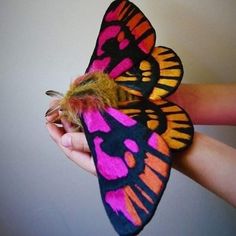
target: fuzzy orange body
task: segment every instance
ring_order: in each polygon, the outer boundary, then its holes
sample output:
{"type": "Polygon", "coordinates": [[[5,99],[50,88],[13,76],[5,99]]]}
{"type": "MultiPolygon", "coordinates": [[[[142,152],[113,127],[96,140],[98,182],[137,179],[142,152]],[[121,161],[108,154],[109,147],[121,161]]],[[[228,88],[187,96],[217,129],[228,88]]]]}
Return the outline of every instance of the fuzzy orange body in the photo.
{"type": "Polygon", "coordinates": [[[83,76],[79,77],[71,84],[69,89],[65,95],[60,101],[60,108],[62,111],[62,116],[66,117],[70,122],[80,125],[80,122],[78,118],[84,111],[92,110],[96,109],[100,110],[104,110],[107,106],[117,107],[117,86],[115,82],[106,74],[101,72],[93,72],[95,73],[90,73],[83,76]]]}

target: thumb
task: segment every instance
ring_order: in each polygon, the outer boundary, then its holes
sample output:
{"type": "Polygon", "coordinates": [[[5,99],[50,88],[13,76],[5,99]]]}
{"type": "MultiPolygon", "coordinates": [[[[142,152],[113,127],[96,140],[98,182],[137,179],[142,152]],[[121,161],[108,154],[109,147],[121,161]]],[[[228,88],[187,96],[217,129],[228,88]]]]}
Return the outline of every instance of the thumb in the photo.
{"type": "Polygon", "coordinates": [[[90,150],[84,133],[78,132],[74,132],[72,133],[68,133],[64,134],[61,138],[61,144],[65,147],[76,150],[83,152],[90,152],[90,150]]]}

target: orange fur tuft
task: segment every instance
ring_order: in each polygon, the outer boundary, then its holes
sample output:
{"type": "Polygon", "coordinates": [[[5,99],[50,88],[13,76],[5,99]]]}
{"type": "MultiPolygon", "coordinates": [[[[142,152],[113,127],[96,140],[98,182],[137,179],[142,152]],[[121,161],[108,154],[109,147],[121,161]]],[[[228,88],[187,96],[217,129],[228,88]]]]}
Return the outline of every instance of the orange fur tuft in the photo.
{"type": "Polygon", "coordinates": [[[68,91],[65,95],[60,102],[60,106],[62,111],[62,115],[68,119],[69,121],[78,124],[80,127],[80,121],[78,117],[85,111],[97,109],[100,110],[104,110],[107,106],[117,107],[117,86],[115,83],[108,75],[101,72],[94,72],[77,78],[71,85],[68,91]]]}

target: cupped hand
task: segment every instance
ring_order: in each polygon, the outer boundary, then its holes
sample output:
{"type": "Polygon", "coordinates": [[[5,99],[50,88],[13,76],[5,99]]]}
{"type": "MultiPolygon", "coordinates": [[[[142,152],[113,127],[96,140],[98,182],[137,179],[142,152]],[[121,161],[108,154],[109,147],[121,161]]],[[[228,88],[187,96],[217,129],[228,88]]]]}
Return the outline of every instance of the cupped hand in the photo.
{"type": "Polygon", "coordinates": [[[73,129],[69,122],[64,119],[61,119],[61,125],[56,125],[58,124],[51,122],[55,120],[59,117],[59,113],[57,111],[52,114],[51,115],[46,117],[46,126],[50,135],[52,139],[60,148],[68,158],[74,162],[79,166],[94,175],[96,175],[96,171],[93,159],[91,156],[90,150],[86,139],[84,133],[80,132],[73,132],[73,129]]]}
{"type": "MultiPolygon", "coordinates": [[[[236,208],[236,186],[235,184],[236,174],[235,170],[236,166],[236,149],[215,140],[205,135],[195,132],[193,143],[186,151],[180,153],[174,160],[173,167],[189,177],[228,202],[236,208]]],[[[190,115],[194,124],[213,124],[236,125],[236,119],[235,94],[236,84],[228,85],[187,85],[181,86],[177,93],[169,97],[169,100],[175,102],[183,107],[190,115]],[[214,91],[214,96],[208,91],[214,91]]],[[[51,137],[66,155],[69,159],[73,161],[79,166],[92,174],[96,175],[96,169],[84,133],[78,132],[74,132],[73,126],[64,119],[59,119],[59,114],[56,110],[55,112],[46,117],[47,123],[47,128],[51,137]],[[54,123],[57,119],[61,125],[54,123]]]]}

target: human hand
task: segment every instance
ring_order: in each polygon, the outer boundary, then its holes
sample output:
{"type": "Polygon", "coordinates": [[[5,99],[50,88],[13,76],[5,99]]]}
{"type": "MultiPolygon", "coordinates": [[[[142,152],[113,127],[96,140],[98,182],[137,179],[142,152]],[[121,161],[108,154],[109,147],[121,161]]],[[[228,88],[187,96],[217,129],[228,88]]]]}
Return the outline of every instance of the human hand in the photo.
{"type": "MultiPolygon", "coordinates": [[[[180,153],[177,157],[173,159],[173,167],[182,173],[186,175],[206,188],[219,196],[231,204],[236,207],[236,188],[233,180],[236,179],[236,174],[235,170],[236,166],[236,158],[235,160],[236,150],[230,147],[202,134],[195,133],[193,145],[188,148],[184,153],[180,153]]],[[[78,132],[73,132],[65,133],[66,131],[52,123],[48,123],[47,126],[49,133],[52,138],[70,160],[74,162],[79,166],[90,173],[96,175],[96,171],[93,159],[91,156],[87,142],[84,133],[78,132]]]]}
{"type": "MultiPolygon", "coordinates": [[[[168,97],[169,100],[176,103],[184,108],[190,116],[194,124],[230,124],[228,125],[236,124],[236,119],[235,94],[236,84],[226,84],[222,85],[216,84],[190,85],[182,84],[174,94],[168,97]]],[[[51,122],[55,120],[59,117],[59,113],[56,110],[55,112],[46,117],[47,121],[47,127],[50,135],[55,142],[62,150],[70,160],[72,160],[82,168],[94,174],[96,173],[95,168],[85,136],[84,133],[74,132],[70,124],[65,120],[61,120],[63,126],[59,127],[51,122]]],[[[49,105],[51,106],[56,102],[54,101],[49,105]]]]}
{"type": "MultiPolygon", "coordinates": [[[[178,154],[178,157],[173,159],[173,167],[224,199],[236,207],[236,185],[232,182],[236,177],[236,158],[235,160],[236,153],[235,149],[202,134],[195,133],[193,144],[185,152],[178,154]]],[[[229,125],[236,124],[236,107],[234,106],[235,100],[235,84],[231,85],[184,85],[173,95],[168,98],[171,101],[175,102],[183,107],[191,116],[194,124],[224,124],[229,125]],[[209,93],[209,91],[215,91],[215,96],[209,93]],[[198,109],[195,107],[201,107],[198,109]]],[[[60,116],[56,111],[47,118],[47,126],[49,133],[52,138],[70,160],[74,161],[79,166],[92,174],[96,175],[96,169],[84,134],[80,132],[73,132],[73,127],[65,120],[61,120],[63,126],[59,127],[51,122],[60,116]]]]}
{"type": "Polygon", "coordinates": [[[73,132],[73,128],[71,126],[65,119],[61,119],[62,126],[59,126],[54,123],[51,122],[59,117],[59,113],[57,111],[52,114],[51,115],[46,117],[47,123],[46,121],[46,126],[50,135],[52,139],[59,147],[69,159],[76,163],[79,166],[85,170],[93,174],[94,175],[96,175],[96,171],[93,159],[91,156],[90,150],[87,143],[84,133],[80,132],[73,132]]]}

